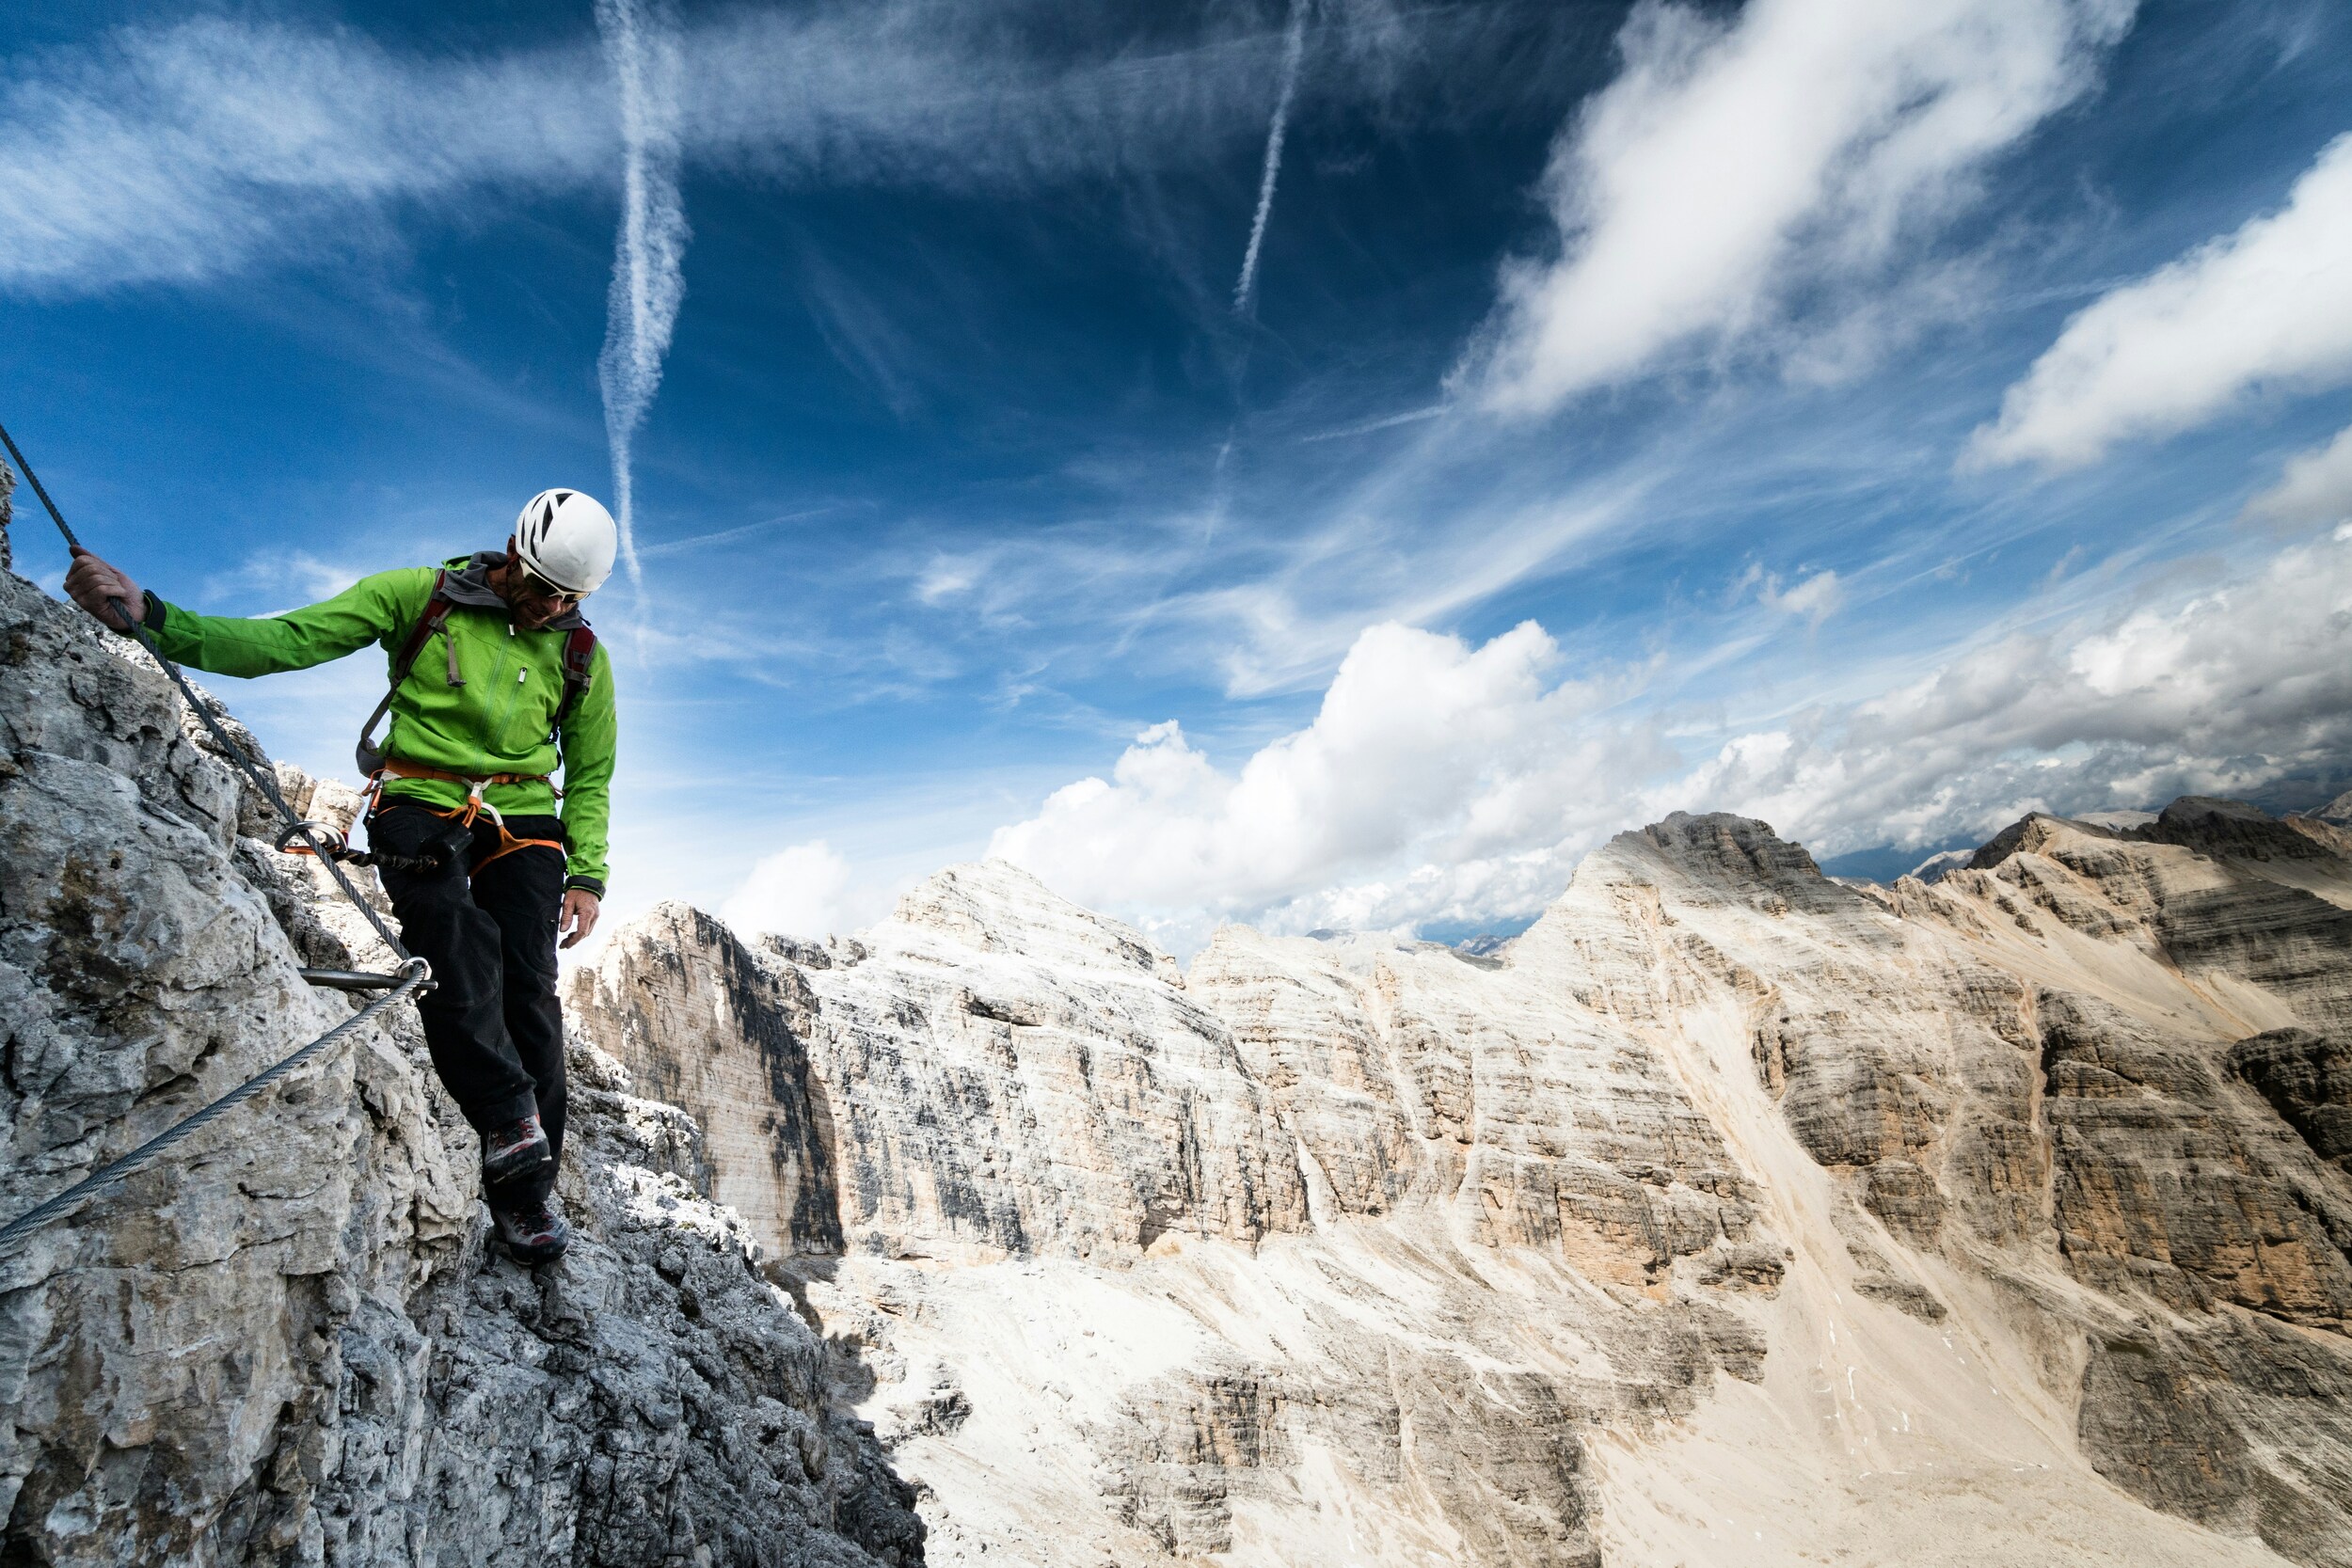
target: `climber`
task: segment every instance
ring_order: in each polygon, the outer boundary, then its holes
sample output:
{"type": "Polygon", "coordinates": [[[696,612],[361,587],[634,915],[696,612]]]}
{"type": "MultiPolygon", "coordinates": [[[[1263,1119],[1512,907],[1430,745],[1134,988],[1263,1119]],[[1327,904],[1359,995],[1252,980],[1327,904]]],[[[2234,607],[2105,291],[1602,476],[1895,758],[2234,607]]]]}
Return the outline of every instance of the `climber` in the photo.
{"type": "Polygon", "coordinates": [[[556,946],[575,946],[595,929],[605,887],[608,811],[617,728],[610,661],[579,612],[580,601],[608,578],[616,552],[616,527],[606,509],[584,492],[546,490],[526,504],[504,549],[368,577],[321,604],[252,620],[195,614],[142,590],[127,574],[78,548],[64,586],[82,608],[126,636],[110,598],[147,628],[168,658],[209,672],[244,677],[307,668],[375,643],[390,656],[390,689],[361,734],[360,767],[370,776],[369,847],[408,948],[430,963],[435,986],[418,1004],[437,1073],[481,1137],[484,1189],[500,1239],[517,1260],[536,1265],[562,1256],[569,1232],[552,1193],[564,1128],[565,1088],[556,946]],[[378,752],[372,731],[388,710],[392,723],[378,752]],[[550,784],[560,755],[564,787],[550,784]]]}

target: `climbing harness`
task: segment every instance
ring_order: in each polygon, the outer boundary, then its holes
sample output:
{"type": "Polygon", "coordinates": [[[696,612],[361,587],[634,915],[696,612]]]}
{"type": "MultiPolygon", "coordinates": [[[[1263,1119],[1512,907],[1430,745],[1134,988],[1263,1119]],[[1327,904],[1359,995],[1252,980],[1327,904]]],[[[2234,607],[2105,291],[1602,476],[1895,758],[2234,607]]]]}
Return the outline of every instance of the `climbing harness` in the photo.
{"type": "Polygon", "coordinates": [[[469,866],[469,877],[478,876],[485,867],[506,856],[527,847],[543,847],[564,852],[569,847],[560,839],[517,837],[507,829],[501,814],[483,798],[485,787],[531,783],[546,784],[559,799],[563,792],[547,775],[503,773],[476,777],[446,771],[395,758],[387,758],[373,778],[367,798],[370,811],[380,798],[385,775],[400,778],[464,783],[469,790],[463,807],[440,809],[411,802],[428,813],[470,830],[485,811],[500,836],[500,848],[469,866]]]}
{"type": "MultiPolygon", "coordinates": [[[[420,656],[437,633],[444,640],[445,680],[452,688],[465,685],[447,622],[455,601],[448,568],[437,572],[427,604],[392,659],[389,688],[362,727],[354,760],[369,783],[363,796],[363,813],[372,816],[381,800],[386,778],[461,783],[469,786],[465,806],[445,810],[416,803],[420,808],[470,829],[485,810],[501,837],[499,849],[469,867],[469,877],[508,855],[534,846],[567,850],[561,839],[518,838],[507,830],[501,814],[483,798],[485,787],[541,783],[560,799],[564,791],[546,774],[499,773],[471,777],[389,755],[374,739],[374,729],[387,714],[420,656]]],[[[564,683],[547,739],[553,743],[560,736],[564,722],[591,683],[596,637],[584,622],[567,628],[562,656],[564,683]]],[[[338,860],[404,870],[429,871],[442,863],[437,858],[408,859],[380,851],[354,852],[339,833],[327,852],[338,860]]],[[[281,834],[279,848],[290,847],[281,834]]]]}
{"type": "MultiPolygon", "coordinates": [[[[333,849],[343,847],[342,835],[325,825],[301,819],[289,805],[274,778],[245,752],[174,662],[165,657],[145,626],[134,621],[120,599],[108,599],[121,626],[160,664],[226,756],[262,795],[286,823],[278,839],[281,848],[299,838],[306,851],[317,856],[348,899],[402,963],[397,976],[358,975],[354,972],[314,972],[340,976],[319,983],[349,990],[362,988],[342,982],[365,978],[370,988],[388,987],[384,994],[299,1050],[62,1193],[0,1227],[1,1249],[151,1164],[171,1148],[431,983],[429,965],[407,951],[376,909],[367,901],[340,864],[333,849]]],[[[5,427],[0,426],[0,440],[73,552],[85,549],[5,427]]]]}

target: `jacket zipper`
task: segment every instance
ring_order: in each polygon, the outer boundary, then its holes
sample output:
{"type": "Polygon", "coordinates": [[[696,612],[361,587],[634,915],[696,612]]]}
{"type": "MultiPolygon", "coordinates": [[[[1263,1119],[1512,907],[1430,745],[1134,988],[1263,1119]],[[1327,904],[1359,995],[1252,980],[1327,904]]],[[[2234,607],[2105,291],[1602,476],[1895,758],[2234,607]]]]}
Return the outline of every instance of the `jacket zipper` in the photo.
{"type": "MultiPolygon", "coordinates": [[[[521,692],[528,684],[531,666],[527,658],[519,661],[517,680],[507,687],[505,699],[489,738],[494,754],[502,758],[513,754],[506,744],[516,702],[521,692]]],[[[508,638],[497,672],[492,678],[494,682],[502,678],[507,663],[507,655],[514,653],[516,646],[516,635],[511,621],[507,626],[508,638]]]]}

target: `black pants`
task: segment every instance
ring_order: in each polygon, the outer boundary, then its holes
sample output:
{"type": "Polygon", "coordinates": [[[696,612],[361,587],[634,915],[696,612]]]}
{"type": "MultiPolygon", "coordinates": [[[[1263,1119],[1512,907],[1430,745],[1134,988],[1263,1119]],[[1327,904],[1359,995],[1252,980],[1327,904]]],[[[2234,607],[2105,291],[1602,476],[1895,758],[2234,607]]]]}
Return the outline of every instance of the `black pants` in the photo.
{"type": "MultiPolygon", "coordinates": [[[[486,813],[469,829],[395,797],[369,818],[370,847],[407,858],[438,857],[434,871],[379,869],[407,948],[431,965],[435,986],[417,1004],[436,1070],[471,1125],[485,1133],[536,1113],[557,1155],[561,1153],[566,1105],[562,1014],[557,995],[556,941],[565,873],[565,855],[550,847],[527,847],[491,861],[501,841],[486,813]]],[[[501,1205],[543,1198],[555,1183],[552,1163],[487,1195],[501,1205]]],[[[552,816],[509,816],[506,829],[516,838],[563,839],[562,823],[552,816]]]]}

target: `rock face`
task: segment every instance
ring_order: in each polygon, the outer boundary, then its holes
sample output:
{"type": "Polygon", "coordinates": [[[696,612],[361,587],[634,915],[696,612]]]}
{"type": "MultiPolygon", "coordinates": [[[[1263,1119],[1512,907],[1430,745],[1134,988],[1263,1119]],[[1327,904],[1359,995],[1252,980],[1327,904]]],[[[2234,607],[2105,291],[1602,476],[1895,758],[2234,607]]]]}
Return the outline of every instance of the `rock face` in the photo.
{"type": "Polygon", "coordinates": [[[660,911],[573,976],[570,1003],[603,1047],[700,1115],[793,1130],[742,1157],[743,1201],[791,1263],[884,1441],[925,1491],[933,1560],[1085,1565],[1216,1560],[1291,1564],[1791,1562],[2352,1563],[2352,848],[2328,823],[2192,799],[2093,823],[2030,816],[1928,885],[1843,886],[1758,821],[1679,815],[1604,847],[1533,929],[1483,954],[1366,937],[1280,939],[1230,927],[1182,974],[1143,939],[997,863],[944,871],[853,942],[745,942],[685,909],[660,911]],[[638,1022],[658,1013],[743,1022],[671,1039],[638,1022]]]}
{"type": "MultiPolygon", "coordinates": [[[[708,1200],[710,1147],[689,1117],[634,1095],[626,1069],[586,1045],[576,1046],[573,1136],[560,1187],[580,1236],[564,1264],[532,1274],[486,1256],[471,1136],[434,1081],[411,1011],[331,1052],[115,1191],[0,1257],[0,1561],[27,1564],[908,1564],[922,1560],[922,1526],[871,1436],[830,1395],[841,1368],[762,1270],[741,1218],[708,1200]]],[[[303,984],[297,966],[385,967],[358,921],[255,837],[264,821],[230,770],[193,741],[175,695],[141,656],[15,577],[0,572],[0,1213],[19,1214],[350,1015],[351,1001],[303,984]]],[[[298,799],[329,812],[350,793],[285,774],[298,799]]]]}

